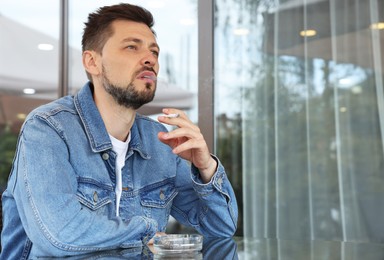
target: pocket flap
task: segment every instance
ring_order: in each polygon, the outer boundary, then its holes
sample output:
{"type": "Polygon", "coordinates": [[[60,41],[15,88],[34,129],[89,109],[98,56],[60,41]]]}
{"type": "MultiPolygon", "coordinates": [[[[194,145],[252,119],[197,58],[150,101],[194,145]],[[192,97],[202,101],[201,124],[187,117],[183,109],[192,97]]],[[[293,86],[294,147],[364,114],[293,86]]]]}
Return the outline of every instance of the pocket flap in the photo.
{"type": "Polygon", "coordinates": [[[111,196],[112,192],[101,185],[98,185],[94,183],[89,183],[79,182],[78,185],[77,196],[80,202],[92,210],[96,210],[105,205],[112,202],[111,196]]]}
{"type": "Polygon", "coordinates": [[[151,189],[146,189],[141,192],[141,205],[143,206],[161,208],[165,208],[169,202],[171,202],[173,199],[177,194],[178,193],[173,184],[168,183],[164,185],[155,186],[154,188],[152,185],[151,189]]]}

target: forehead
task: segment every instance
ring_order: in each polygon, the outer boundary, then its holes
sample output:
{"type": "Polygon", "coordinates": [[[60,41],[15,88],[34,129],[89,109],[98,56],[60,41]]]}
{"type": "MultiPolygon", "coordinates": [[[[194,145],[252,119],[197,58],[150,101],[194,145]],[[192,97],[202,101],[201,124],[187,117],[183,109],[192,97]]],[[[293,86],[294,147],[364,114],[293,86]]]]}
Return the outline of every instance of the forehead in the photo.
{"type": "Polygon", "coordinates": [[[144,41],[150,43],[148,44],[156,43],[156,38],[154,34],[150,28],[145,24],[131,21],[123,20],[119,20],[112,22],[112,24],[113,34],[110,39],[110,40],[117,41],[122,41],[127,38],[131,38],[133,37],[144,41]]]}

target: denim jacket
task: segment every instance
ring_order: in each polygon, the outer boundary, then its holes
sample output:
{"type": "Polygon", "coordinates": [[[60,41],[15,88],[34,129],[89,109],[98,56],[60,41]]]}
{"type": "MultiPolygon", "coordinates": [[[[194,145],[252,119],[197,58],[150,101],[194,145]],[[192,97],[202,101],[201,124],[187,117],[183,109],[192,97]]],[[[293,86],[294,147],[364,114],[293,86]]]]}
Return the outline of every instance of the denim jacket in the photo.
{"type": "Polygon", "coordinates": [[[193,228],[204,236],[215,237],[228,237],[233,235],[236,229],[238,211],[235,196],[222,165],[219,161],[217,171],[209,183],[203,184],[195,167],[171,152],[171,148],[159,141],[156,133],[167,130],[158,122],[137,114],[131,130],[131,139],[122,173],[123,190],[119,209],[121,215],[116,218],[115,179],[115,154],[107,131],[92,96],[92,85],[88,82],[77,95],[64,97],[34,110],[27,118],[21,130],[13,166],[6,190],[2,195],[3,211],[3,230],[1,236],[2,250],[0,259],[27,259],[45,256],[54,256],[58,257],[82,254],[95,251],[137,247],[145,243],[158,231],[164,231],[170,214],[182,224],[193,228]]]}

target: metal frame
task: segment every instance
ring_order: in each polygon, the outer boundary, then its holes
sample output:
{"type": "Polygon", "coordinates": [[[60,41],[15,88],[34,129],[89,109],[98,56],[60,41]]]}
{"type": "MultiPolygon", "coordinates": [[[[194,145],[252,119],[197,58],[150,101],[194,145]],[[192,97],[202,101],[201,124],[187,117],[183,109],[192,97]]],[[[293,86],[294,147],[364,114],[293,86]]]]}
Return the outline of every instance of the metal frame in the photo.
{"type": "Polygon", "coordinates": [[[200,129],[203,134],[211,152],[215,153],[214,122],[214,55],[214,0],[198,0],[198,76],[198,120],[200,129]]]}
{"type": "Polygon", "coordinates": [[[58,83],[59,87],[58,92],[58,96],[61,97],[68,95],[69,91],[69,85],[68,87],[69,79],[69,51],[68,28],[68,0],[60,0],[60,23],[59,46],[59,76],[58,83]]]}

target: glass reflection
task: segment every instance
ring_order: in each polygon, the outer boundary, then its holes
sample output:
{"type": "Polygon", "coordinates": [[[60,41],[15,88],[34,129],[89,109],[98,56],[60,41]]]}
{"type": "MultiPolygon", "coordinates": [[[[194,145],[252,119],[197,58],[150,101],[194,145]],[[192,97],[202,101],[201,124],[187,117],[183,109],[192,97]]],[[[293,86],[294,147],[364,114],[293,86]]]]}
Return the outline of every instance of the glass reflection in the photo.
{"type": "Polygon", "coordinates": [[[0,191],[4,190],[13,158],[18,132],[27,114],[34,108],[58,97],[58,45],[59,23],[59,1],[45,0],[32,1],[18,0],[0,0],[0,33],[1,37],[0,44],[0,141],[0,191]]]}
{"type": "Polygon", "coordinates": [[[384,256],[384,248],[383,244],[332,241],[312,240],[297,240],[257,239],[244,239],[237,241],[239,248],[239,259],[270,260],[280,259],[295,260],[304,259],[302,260],[313,259],[341,260],[368,259],[382,259],[384,256]]]}
{"type": "Polygon", "coordinates": [[[328,0],[312,1],[216,1],[215,61],[216,67],[215,89],[218,101],[215,106],[219,157],[229,158],[223,162],[232,172],[231,178],[242,175],[243,181],[236,190],[243,195],[244,215],[244,235],[248,237],[296,239],[326,239],[348,241],[384,241],[384,226],[381,221],[384,211],[379,205],[384,203],[383,100],[384,31],[378,25],[384,21],[383,1],[332,1],[328,0]]]}

